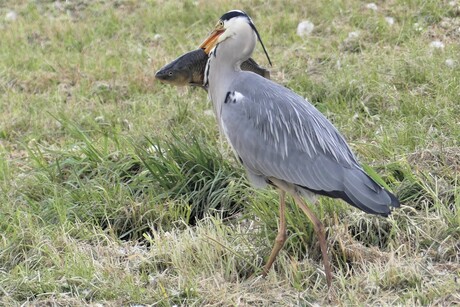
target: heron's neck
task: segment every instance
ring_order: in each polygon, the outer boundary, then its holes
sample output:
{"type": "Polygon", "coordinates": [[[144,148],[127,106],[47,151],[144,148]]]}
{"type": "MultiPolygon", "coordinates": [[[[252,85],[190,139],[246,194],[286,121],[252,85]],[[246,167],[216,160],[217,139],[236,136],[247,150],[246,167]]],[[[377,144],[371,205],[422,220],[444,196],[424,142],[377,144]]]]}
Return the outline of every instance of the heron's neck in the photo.
{"type": "Polygon", "coordinates": [[[224,58],[224,55],[219,54],[219,49],[217,49],[217,53],[210,55],[208,71],[208,95],[210,99],[213,103],[214,108],[217,118],[219,118],[221,107],[224,102],[227,93],[230,89],[231,84],[236,77],[239,71],[241,71],[239,67],[240,67],[241,61],[237,61],[231,60],[224,58]]]}
{"type": "Polygon", "coordinates": [[[209,56],[208,65],[208,93],[209,97],[213,103],[216,116],[220,126],[220,117],[222,106],[229,91],[234,90],[231,86],[235,79],[241,71],[241,63],[249,58],[254,50],[257,38],[249,23],[242,23],[237,31],[229,34],[227,38],[218,44],[213,50],[209,56]]]}

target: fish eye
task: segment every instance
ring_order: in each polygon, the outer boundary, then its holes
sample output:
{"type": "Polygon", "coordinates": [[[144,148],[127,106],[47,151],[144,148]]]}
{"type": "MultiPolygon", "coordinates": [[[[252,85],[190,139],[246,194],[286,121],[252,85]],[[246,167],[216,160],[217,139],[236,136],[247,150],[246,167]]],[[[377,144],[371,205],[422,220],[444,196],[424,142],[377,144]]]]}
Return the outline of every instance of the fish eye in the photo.
{"type": "Polygon", "coordinates": [[[168,73],[169,76],[172,76],[173,74],[172,70],[171,72],[170,70],[168,73]]]}

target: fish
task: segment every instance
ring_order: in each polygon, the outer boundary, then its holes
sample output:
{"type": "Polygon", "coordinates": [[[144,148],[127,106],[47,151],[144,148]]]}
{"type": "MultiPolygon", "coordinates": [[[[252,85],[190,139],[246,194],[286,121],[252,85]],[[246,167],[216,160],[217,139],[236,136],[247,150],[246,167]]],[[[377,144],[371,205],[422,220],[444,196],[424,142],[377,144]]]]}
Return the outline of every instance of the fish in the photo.
{"type": "MultiPolygon", "coordinates": [[[[184,54],[168,64],[164,66],[155,73],[155,78],[164,83],[176,86],[184,86],[188,85],[193,86],[197,86],[205,88],[203,84],[205,69],[208,58],[208,56],[203,49],[197,49],[184,54]]],[[[247,71],[251,71],[264,77],[270,80],[270,72],[257,64],[252,58],[250,58],[241,64],[241,69],[247,71]]]]}

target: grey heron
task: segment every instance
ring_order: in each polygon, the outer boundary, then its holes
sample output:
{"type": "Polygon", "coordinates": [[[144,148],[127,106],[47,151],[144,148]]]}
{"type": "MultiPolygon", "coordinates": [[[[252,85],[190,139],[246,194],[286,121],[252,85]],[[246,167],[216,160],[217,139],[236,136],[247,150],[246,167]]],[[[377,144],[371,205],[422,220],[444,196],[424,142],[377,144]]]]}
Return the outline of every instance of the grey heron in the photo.
{"type": "Polygon", "coordinates": [[[240,64],[251,56],[258,39],[269,61],[269,57],[258,32],[252,20],[244,11],[233,10],[224,14],[219,20],[215,28],[200,46],[209,54],[204,81],[208,89],[208,96],[212,102],[220,132],[224,134],[240,162],[245,167],[249,181],[258,189],[271,185],[278,189],[280,198],[279,205],[280,220],[277,234],[272,251],[262,273],[267,274],[286,239],[285,194],[290,194],[296,203],[312,222],[320,245],[327,283],[331,287],[332,277],[327,250],[324,226],[307,205],[304,198],[314,203],[318,194],[341,199],[367,213],[384,216],[388,216],[392,208],[400,205],[396,197],[377,183],[365,173],[343,137],[327,118],[320,113],[315,107],[303,98],[285,87],[251,72],[241,71],[240,64]]]}

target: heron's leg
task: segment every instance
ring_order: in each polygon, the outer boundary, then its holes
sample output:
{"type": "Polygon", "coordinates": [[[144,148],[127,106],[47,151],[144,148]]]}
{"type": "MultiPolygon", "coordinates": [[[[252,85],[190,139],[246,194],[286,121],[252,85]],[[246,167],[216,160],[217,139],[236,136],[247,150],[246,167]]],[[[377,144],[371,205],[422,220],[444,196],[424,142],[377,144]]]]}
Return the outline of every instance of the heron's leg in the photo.
{"type": "Polygon", "coordinates": [[[297,194],[293,194],[294,199],[296,203],[301,209],[309,218],[313,224],[314,229],[318,237],[325,269],[325,273],[328,286],[330,288],[332,281],[332,276],[331,269],[328,256],[327,254],[327,250],[325,234],[324,226],[311,210],[305,203],[301,197],[297,194]]]}
{"type": "Polygon", "coordinates": [[[271,253],[267,262],[263,269],[263,274],[265,277],[268,273],[271,267],[279,252],[283,246],[286,240],[286,230],[285,207],[285,191],[279,189],[280,200],[279,209],[280,217],[280,221],[277,235],[271,253]]]}

